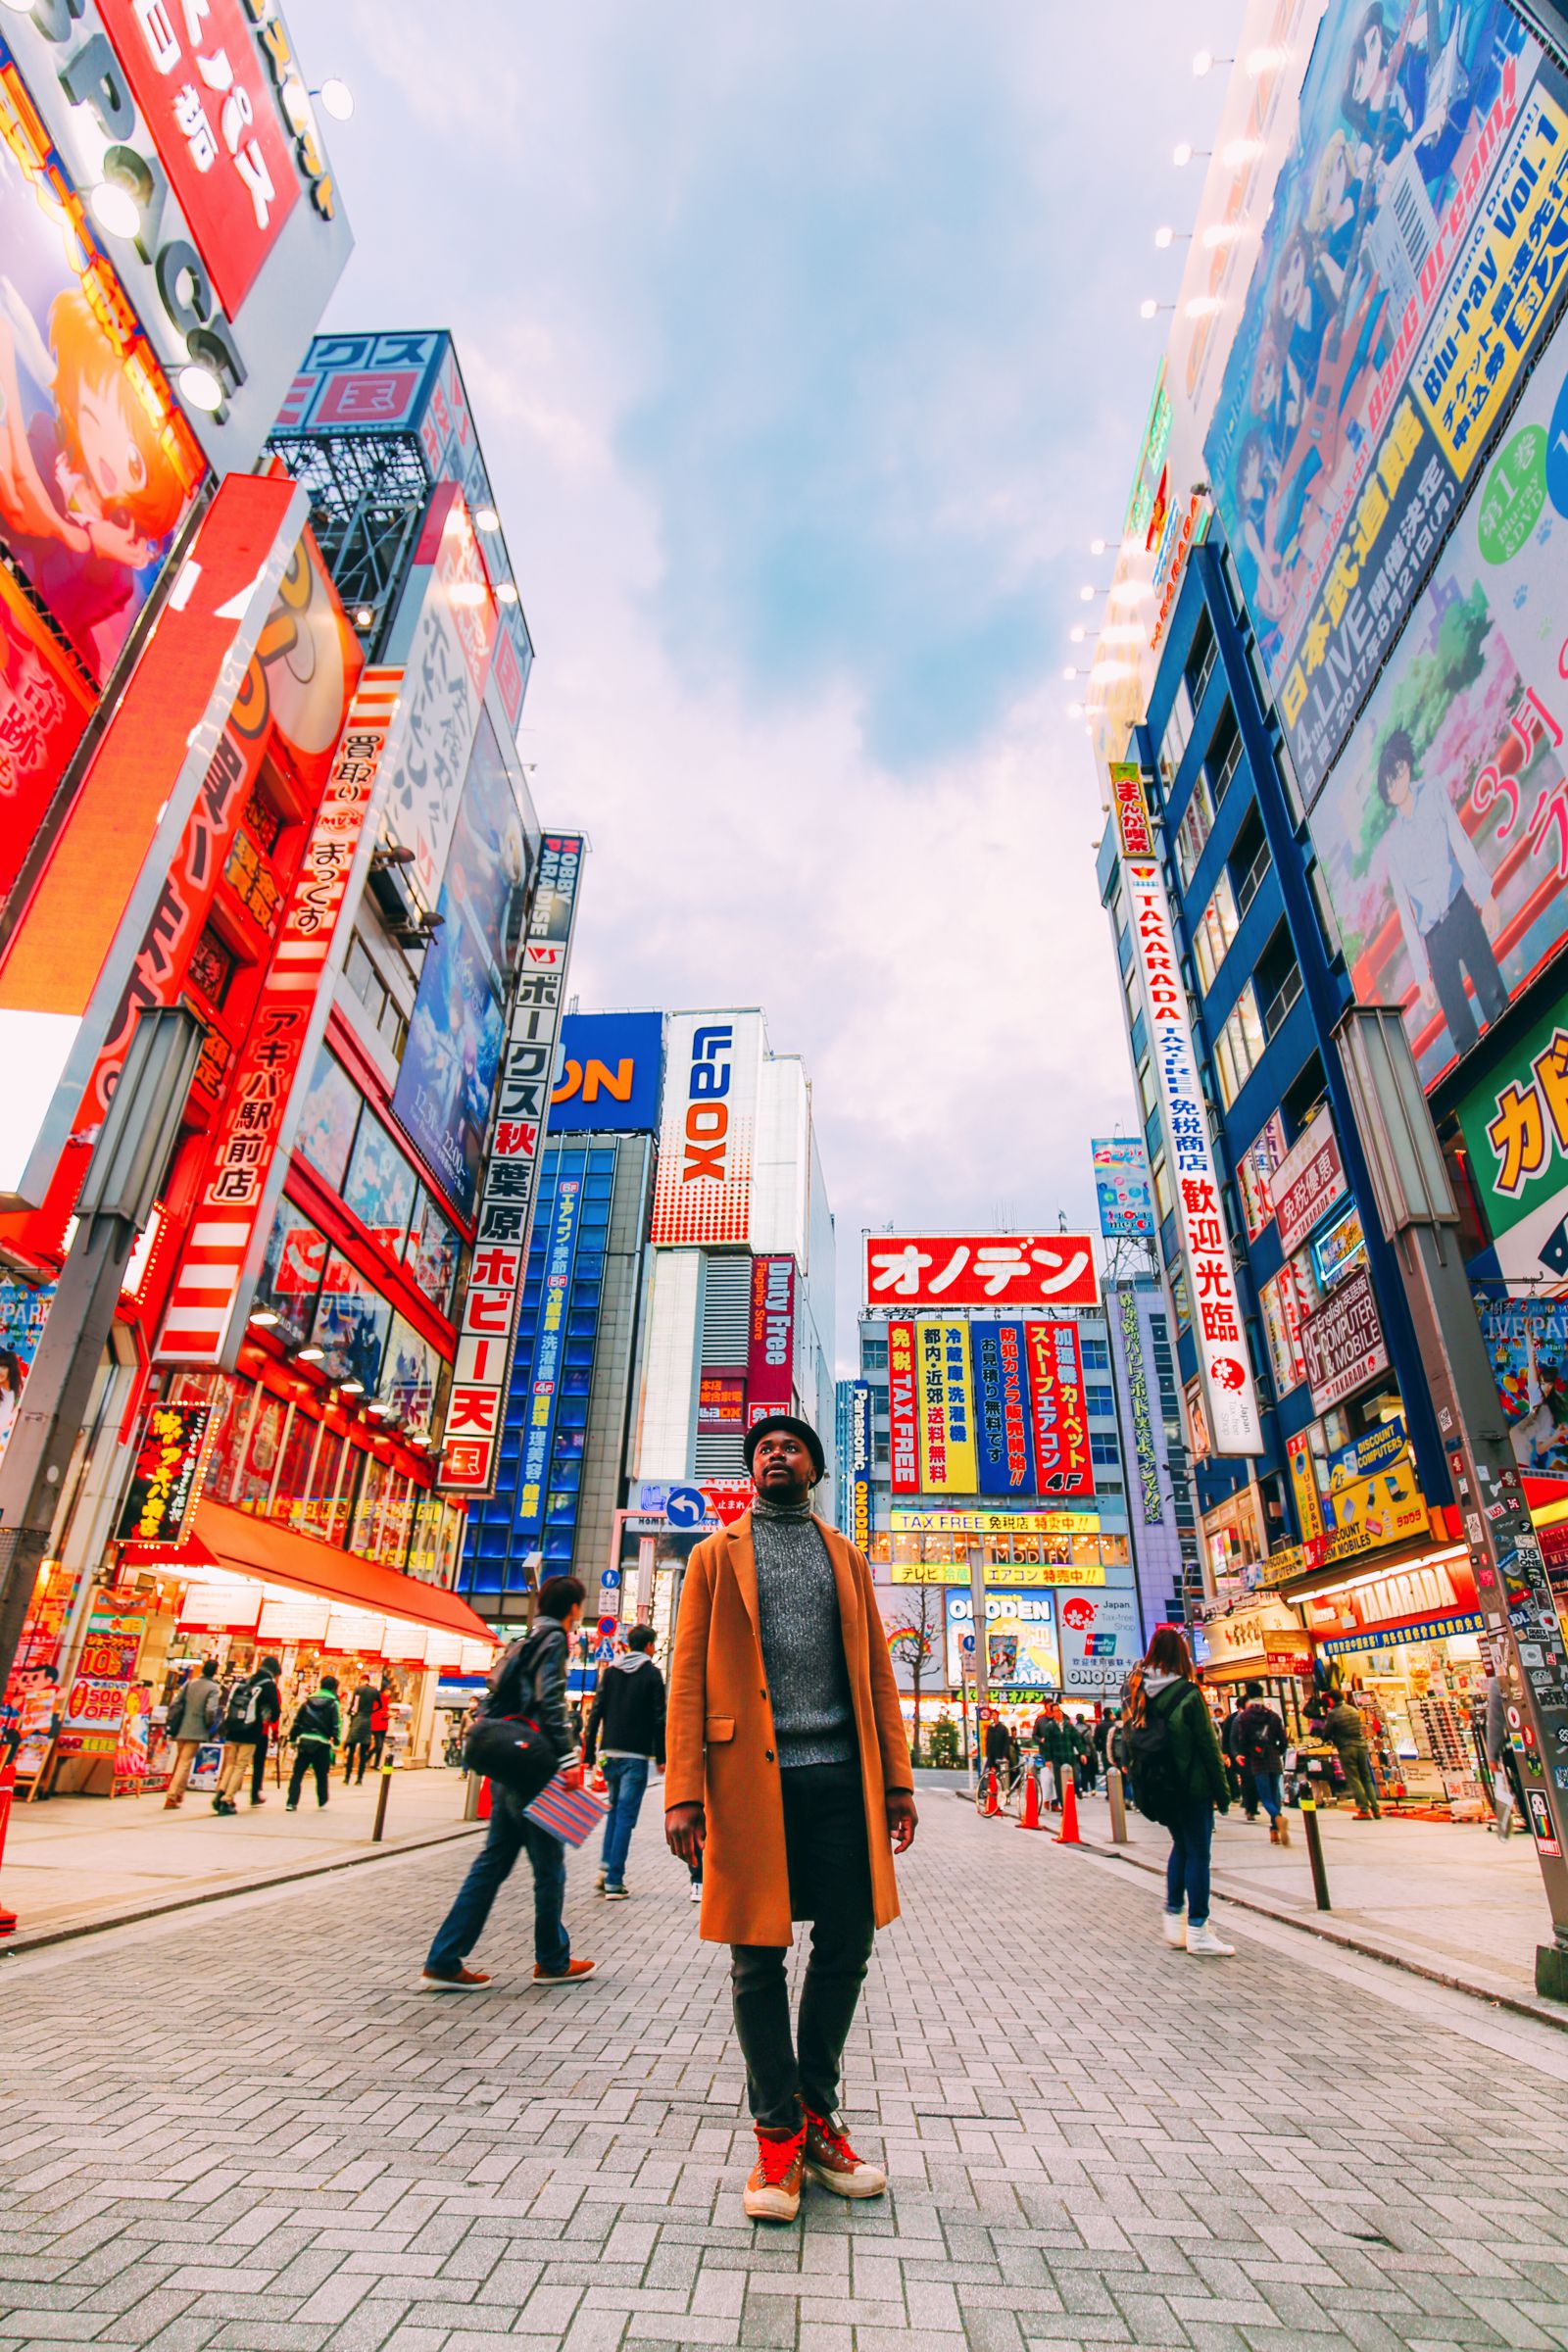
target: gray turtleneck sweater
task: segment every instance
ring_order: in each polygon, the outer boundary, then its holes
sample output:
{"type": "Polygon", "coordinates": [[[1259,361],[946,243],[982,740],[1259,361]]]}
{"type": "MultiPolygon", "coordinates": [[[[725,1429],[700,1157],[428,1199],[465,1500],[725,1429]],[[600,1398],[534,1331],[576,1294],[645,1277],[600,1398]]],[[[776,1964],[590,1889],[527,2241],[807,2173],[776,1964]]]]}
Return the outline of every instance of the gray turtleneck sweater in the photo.
{"type": "Polygon", "coordinates": [[[781,1768],[855,1760],[858,1746],[833,1566],[807,1500],[797,1505],[777,1505],[759,1495],[752,1506],[752,1531],[757,1566],[760,1639],[781,1768]]]}

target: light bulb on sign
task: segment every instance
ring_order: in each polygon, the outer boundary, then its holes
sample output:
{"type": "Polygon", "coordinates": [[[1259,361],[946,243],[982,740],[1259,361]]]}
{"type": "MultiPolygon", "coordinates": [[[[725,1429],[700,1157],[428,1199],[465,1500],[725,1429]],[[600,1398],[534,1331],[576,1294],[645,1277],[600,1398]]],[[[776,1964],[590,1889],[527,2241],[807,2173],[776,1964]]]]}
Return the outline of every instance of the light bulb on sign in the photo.
{"type": "Polygon", "coordinates": [[[1156,316],[1159,306],[1153,298],[1147,298],[1140,304],[1140,317],[1145,320],[1151,320],[1156,316]]]}
{"type": "Polygon", "coordinates": [[[1183,141],[1177,144],[1173,151],[1173,163],[1176,169],[1185,169],[1194,160],[1195,148],[1191,142],[1183,141]]]}
{"type": "Polygon", "coordinates": [[[1099,557],[1105,553],[1106,543],[1103,538],[1095,538],[1089,544],[1089,551],[1092,556],[1099,557]]]}
{"type": "Polygon", "coordinates": [[[1080,644],[1084,642],[1087,636],[1087,630],[1082,624],[1072,626],[1069,632],[1069,640],[1074,644],[1080,644]]]}
{"type": "Polygon", "coordinates": [[[1212,52],[1205,49],[1200,49],[1194,56],[1192,70],[1195,78],[1204,78],[1213,68],[1216,61],[1212,52]]]}
{"type": "Polygon", "coordinates": [[[355,112],[355,102],[352,90],[341,77],[332,76],[324,80],[316,93],[319,98],[324,111],[335,121],[347,122],[355,112]]]}
{"type": "Polygon", "coordinates": [[[512,606],[518,603],[518,593],[514,583],[510,581],[502,581],[497,587],[495,592],[497,600],[501,605],[512,606]]]}
{"type": "Polygon", "coordinates": [[[113,181],[106,181],[92,188],[88,200],[94,222],[108,234],[124,239],[134,238],[140,232],[142,224],[141,209],[127,189],[113,181]]]}
{"type": "Polygon", "coordinates": [[[487,533],[494,532],[500,528],[500,517],[493,507],[485,506],[476,511],[473,517],[477,529],[487,533]]]}
{"type": "Polygon", "coordinates": [[[205,414],[215,414],[223,406],[224,396],[222,384],[214,370],[199,363],[190,363],[180,368],[177,380],[181,394],[190,406],[205,414]]]}
{"type": "Polygon", "coordinates": [[[1173,227],[1168,224],[1162,224],[1154,230],[1153,239],[1156,250],[1166,250],[1173,244],[1175,235],[1173,227]]]}

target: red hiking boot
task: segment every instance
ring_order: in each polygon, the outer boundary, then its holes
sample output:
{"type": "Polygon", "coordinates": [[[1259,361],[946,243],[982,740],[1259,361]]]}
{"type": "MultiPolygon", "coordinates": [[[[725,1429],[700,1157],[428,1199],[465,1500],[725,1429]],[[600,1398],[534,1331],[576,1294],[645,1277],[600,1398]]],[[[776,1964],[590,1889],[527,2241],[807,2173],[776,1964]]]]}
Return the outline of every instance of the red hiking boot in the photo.
{"type": "Polygon", "coordinates": [[[884,2168],[857,2157],[846,2136],[831,2118],[820,2117],[808,2110],[805,2154],[805,2172],[812,2180],[836,2194],[851,2199],[871,2197],[884,2192],[888,2181],[884,2168]]]}
{"type": "Polygon", "coordinates": [[[759,2157],[746,2182],[743,2201],[746,2214],[753,2219],[791,2223],[797,2218],[801,2201],[806,2134],[804,2127],[793,2132],[772,2132],[757,2128],[759,2157]]]}

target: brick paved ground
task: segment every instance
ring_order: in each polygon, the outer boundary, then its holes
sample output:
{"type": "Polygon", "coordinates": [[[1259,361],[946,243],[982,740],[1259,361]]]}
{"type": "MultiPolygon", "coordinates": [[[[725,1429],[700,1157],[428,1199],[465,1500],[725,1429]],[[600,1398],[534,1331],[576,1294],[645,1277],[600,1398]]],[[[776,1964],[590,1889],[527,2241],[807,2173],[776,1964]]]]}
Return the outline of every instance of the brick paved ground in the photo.
{"type": "Polygon", "coordinates": [[[435,2000],[413,1989],[423,1941],[467,1855],[441,1848],[0,1963],[0,2348],[84,2343],[171,2352],[493,2352],[499,2336],[600,2352],[704,2345],[799,2347],[801,2352],[1020,2352],[1023,2346],[1197,2346],[1200,2352],[1300,2352],[1301,2347],[1568,2347],[1568,2036],[1339,1953],[1273,1922],[1239,1922],[1237,1960],[1202,1964],[1161,1948],[1152,1882],[997,1826],[935,1794],[904,1877],[906,1918],[880,1941],[848,2083],[855,2137],[892,2165],[888,2200],[851,2209],[809,2190],[802,2227],[755,2232],[737,2207],[749,2147],[728,2034],[724,1956],[698,1945],[683,1878],[640,1832],[631,1904],[595,1905],[589,1860],[574,1860],[567,1917],[604,1973],[573,1994],[527,1988],[522,1888],[481,1956],[506,1977],[492,1995],[435,2000]]]}

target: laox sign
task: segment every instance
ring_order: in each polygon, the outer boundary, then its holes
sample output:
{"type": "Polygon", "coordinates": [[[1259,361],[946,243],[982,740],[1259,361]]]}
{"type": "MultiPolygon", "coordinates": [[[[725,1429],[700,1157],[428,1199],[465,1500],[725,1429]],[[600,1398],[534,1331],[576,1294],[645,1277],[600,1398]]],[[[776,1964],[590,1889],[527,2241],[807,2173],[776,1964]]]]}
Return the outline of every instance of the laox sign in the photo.
{"type": "Polygon", "coordinates": [[[729,1026],[698,1028],[694,1041],[689,1085],[689,1102],[684,1121],[685,1150],[681,1182],[704,1180],[722,1185],[726,1179],[726,1141],[729,1130],[729,1109],[722,1100],[730,1089],[733,1031],[729,1026]]]}

